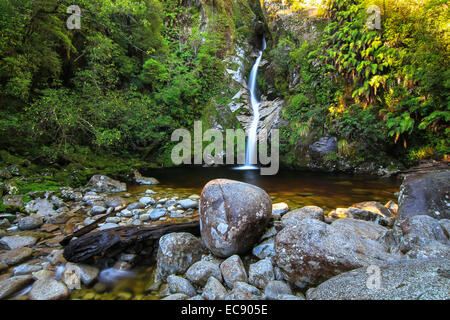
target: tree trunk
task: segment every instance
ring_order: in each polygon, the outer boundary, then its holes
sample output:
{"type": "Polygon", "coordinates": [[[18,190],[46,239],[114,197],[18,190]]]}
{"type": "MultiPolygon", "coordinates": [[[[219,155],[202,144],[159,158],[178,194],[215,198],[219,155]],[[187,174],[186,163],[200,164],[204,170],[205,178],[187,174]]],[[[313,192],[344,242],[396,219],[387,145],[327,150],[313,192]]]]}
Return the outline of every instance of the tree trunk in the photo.
{"type": "Polygon", "coordinates": [[[185,223],[175,223],[158,226],[146,227],[121,227],[98,231],[86,234],[69,242],[65,248],[63,255],[66,260],[72,262],[85,262],[92,259],[106,259],[111,258],[119,254],[126,249],[135,246],[142,244],[146,247],[150,247],[163,235],[174,232],[188,232],[197,236],[200,234],[199,221],[185,223]]]}

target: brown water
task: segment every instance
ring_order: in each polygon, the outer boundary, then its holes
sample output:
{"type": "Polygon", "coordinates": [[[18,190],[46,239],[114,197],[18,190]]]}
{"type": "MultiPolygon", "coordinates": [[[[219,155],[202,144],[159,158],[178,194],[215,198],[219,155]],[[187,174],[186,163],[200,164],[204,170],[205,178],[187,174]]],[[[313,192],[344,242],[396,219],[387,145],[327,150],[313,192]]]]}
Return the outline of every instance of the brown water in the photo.
{"type": "Polygon", "coordinates": [[[160,185],[148,186],[130,186],[128,190],[132,193],[145,192],[146,189],[151,189],[158,193],[164,193],[172,191],[181,196],[188,196],[192,194],[200,194],[203,187],[208,181],[218,178],[226,178],[249,183],[258,186],[268,192],[274,202],[285,202],[292,208],[297,208],[308,205],[315,205],[321,207],[326,211],[341,207],[347,207],[355,203],[366,201],[378,201],[384,204],[390,200],[398,201],[395,195],[399,188],[400,181],[394,178],[380,178],[364,175],[353,175],[318,173],[284,170],[280,170],[278,174],[273,176],[261,176],[259,170],[253,170],[243,171],[225,167],[211,168],[194,167],[188,168],[153,169],[145,172],[145,176],[154,177],[160,181],[160,185]]]}
{"type": "MultiPolygon", "coordinates": [[[[399,189],[400,181],[396,179],[384,179],[371,176],[316,173],[296,171],[282,170],[275,176],[261,176],[259,170],[242,171],[224,167],[214,168],[191,167],[187,168],[153,169],[143,173],[144,176],[155,177],[161,182],[157,185],[134,185],[128,186],[128,192],[138,199],[148,188],[156,192],[152,197],[158,198],[177,196],[181,198],[196,194],[200,195],[202,188],[208,181],[218,178],[226,178],[245,182],[256,185],[268,192],[274,202],[286,202],[293,209],[309,205],[315,205],[323,208],[326,213],[338,207],[348,207],[353,204],[364,201],[378,201],[384,204],[390,200],[398,201],[395,194],[399,189]]],[[[101,293],[93,288],[86,288],[74,291],[71,297],[73,299],[105,300],[117,299],[124,300],[150,300],[159,299],[157,292],[150,292],[146,289],[153,282],[154,266],[144,266],[134,271],[134,275],[115,283],[101,293]]]]}

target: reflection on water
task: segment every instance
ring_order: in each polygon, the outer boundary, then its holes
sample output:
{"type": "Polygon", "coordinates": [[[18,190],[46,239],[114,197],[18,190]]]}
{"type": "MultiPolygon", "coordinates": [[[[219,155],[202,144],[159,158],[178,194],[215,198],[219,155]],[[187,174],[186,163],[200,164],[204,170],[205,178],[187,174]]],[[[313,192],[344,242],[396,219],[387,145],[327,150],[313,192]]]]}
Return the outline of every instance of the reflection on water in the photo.
{"type": "MultiPolygon", "coordinates": [[[[155,191],[156,198],[171,197],[176,195],[182,198],[194,194],[200,194],[204,185],[211,180],[218,178],[226,178],[245,182],[256,185],[268,192],[274,202],[285,202],[293,209],[308,205],[316,205],[324,208],[326,212],[339,207],[347,207],[358,202],[375,200],[384,204],[390,200],[397,200],[394,193],[398,191],[400,181],[393,179],[383,179],[370,176],[355,176],[339,174],[331,174],[281,170],[274,176],[261,176],[259,170],[233,170],[233,168],[210,168],[193,167],[189,168],[154,169],[142,173],[146,176],[157,178],[161,183],[157,185],[135,185],[129,186],[128,191],[138,198],[148,189],[155,191]]],[[[72,292],[71,299],[106,300],[118,299],[123,300],[135,299],[140,300],[152,300],[160,298],[157,292],[148,290],[154,280],[154,266],[147,266],[133,272],[108,269],[101,272],[98,283],[92,288],[85,288],[72,292]]]]}
{"type": "Polygon", "coordinates": [[[155,186],[130,186],[128,191],[132,193],[143,192],[149,188],[157,192],[165,192],[170,188],[179,195],[199,194],[206,183],[217,178],[226,178],[245,182],[256,185],[268,192],[274,202],[286,202],[292,209],[308,205],[317,205],[329,211],[338,207],[347,207],[358,202],[374,200],[384,203],[390,200],[398,200],[394,193],[398,191],[400,181],[394,178],[380,178],[364,175],[353,176],[353,175],[306,172],[286,170],[280,170],[277,175],[269,176],[261,176],[259,170],[233,170],[233,168],[222,167],[214,168],[190,167],[188,168],[151,169],[143,174],[157,178],[161,183],[155,186]]]}

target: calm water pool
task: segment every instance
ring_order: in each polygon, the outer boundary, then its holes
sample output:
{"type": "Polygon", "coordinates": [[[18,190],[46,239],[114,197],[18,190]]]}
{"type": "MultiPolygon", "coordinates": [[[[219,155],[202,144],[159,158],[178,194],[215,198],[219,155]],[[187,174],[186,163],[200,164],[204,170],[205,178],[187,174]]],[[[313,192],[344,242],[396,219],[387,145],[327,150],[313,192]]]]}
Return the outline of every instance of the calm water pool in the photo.
{"type": "MultiPolygon", "coordinates": [[[[208,181],[218,178],[226,178],[245,182],[256,185],[268,192],[274,202],[286,202],[293,209],[308,205],[314,205],[322,207],[326,213],[338,207],[347,207],[358,202],[375,200],[384,204],[391,199],[397,202],[396,194],[401,183],[399,179],[391,178],[379,178],[371,176],[318,173],[284,170],[280,170],[276,176],[261,176],[258,170],[243,171],[225,167],[212,168],[192,167],[190,168],[177,168],[153,169],[141,173],[145,176],[157,178],[161,183],[157,185],[132,185],[128,186],[128,192],[138,198],[148,189],[155,191],[156,198],[169,197],[176,195],[182,198],[194,194],[200,194],[203,187],[208,181]]],[[[156,292],[149,292],[145,289],[153,282],[154,266],[141,266],[125,279],[118,281],[113,281],[114,277],[106,275],[105,291],[100,293],[92,288],[86,288],[72,292],[72,299],[96,299],[103,300],[118,299],[122,300],[137,299],[151,300],[160,298],[156,292]],[[113,283],[108,283],[109,279],[113,283]]]]}
{"type": "Polygon", "coordinates": [[[347,207],[358,202],[375,200],[384,203],[390,200],[398,201],[394,193],[398,191],[400,184],[399,179],[391,178],[380,178],[364,175],[352,175],[306,172],[287,170],[280,170],[278,174],[273,176],[261,176],[259,170],[250,170],[246,171],[223,167],[211,168],[194,167],[186,168],[153,169],[142,174],[157,178],[161,184],[154,186],[140,186],[134,185],[129,187],[129,192],[134,193],[145,192],[146,188],[158,192],[172,187],[173,191],[182,195],[199,194],[206,183],[212,179],[225,178],[241,181],[256,185],[268,192],[274,202],[286,202],[292,209],[308,205],[316,205],[322,207],[325,211],[334,209],[338,207],[347,207]]]}

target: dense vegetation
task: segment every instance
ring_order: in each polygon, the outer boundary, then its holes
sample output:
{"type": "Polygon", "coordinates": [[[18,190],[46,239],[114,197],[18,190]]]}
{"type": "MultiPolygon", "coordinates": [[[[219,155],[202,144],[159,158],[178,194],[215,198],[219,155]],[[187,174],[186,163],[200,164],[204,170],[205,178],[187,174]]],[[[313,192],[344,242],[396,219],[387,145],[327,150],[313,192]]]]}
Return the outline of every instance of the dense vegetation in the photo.
{"type": "Polygon", "coordinates": [[[447,1],[431,1],[419,2],[412,0],[365,1],[353,0],[329,0],[314,24],[321,32],[311,42],[289,34],[283,34],[270,54],[275,61],[280,61],[276,67],[275,85],[289,102],[289,106],[284,110],[284,117],[292,122],[284,131],[284,150],[288,160],[299,138],[309,136],[313,133],[339,136],[338,156],[352,158],[356,163],[370,159],[382,162],[383,157],[388,153],[410,165],[419,160],[431,157],[438,159],[445,158],[449,152],[449,125],[450,118],[449,101],[450,71],[449,67],[450,47],[448,28],[449,14],[447,1]],[[367,17],[366,8],[372,4],[379,5],[382,16],[382,30],[368,30],[366,24],[367,17]],[[298,73],[301,80],[294,88],[290,88],[286,80],[294,72],[298,73]]]}
{"type": "Polygon", "coordinates": [[[83,154],[107,152],[117,154],[138,154],[144,158],[155,155],[151,160],[166,163],[170,154],[167,146],[172,130],[181,127],[190,127],[193,120],[199,118],[203,107],[218,90],[223,72],[220,56],[221,44],[217,34],[194,30],[190,36],[183,32],[181,25],[187,20],[197,21],[199,12],[195,7],[182,7],[177,0],[167,1],[150,0],[140,1],[76,1],[82,10],[81,30],[71,30],[66,27],[67,8],[73,1],[50,0],[46,1],[8,0],[0,3],[0,27],[2,34],[0,45],[0,148],[36,159],[52,162],[60,162],[76,154],[83,154]]]}
{"type": "MultiPolygon", "coordinates": [[[[138,158],[147,163],[170,165],[171,132],[178,127],[191,128],[193,121],[214,115],[214,108],[234,94],[224,80],[225,58],[235,53],[234,42],[238,36],[251,39],[255,34],[255,20],[264,20],[257,0],[167,0],[117,1],[111,0],[80,0],[75,2],[82,10],[81,30],[67,29],[68,9],[74,0],[2,0],[0,6],[0,149],[42,164],[82,163],[88,158],[98,164],[100,158],[105,159],[99,167],[106,168],[115,161],[113,157],[138,158]]],[[[297,34],[270,35],[269,46],[264,56],[276,67],[259,80],[264,91],[270,84],[276,89],[274,94],[287,100],[282,117],[290,122],[282,130],[281,152],[286,165],[295,162],[295,149],[299,139],[330,134],[339,137],[339,156],[350,158],[356,163],[368,160],[381,161],[387,155],[392,155],[408,164],[423,158],[433,157],[441,159],[449,154],[449,68],[448,7],[446,1],[387,0],[383,1],[331,0],[324,4],[316,18],[309,18],[316,26],[316,36],[307,41],[297,34]],[[377,4],[382,10],[382,30],[366,30],[367,4],[377,4]],[[298,74],[299,81],[292,87],[289,83],[293,73],[298,74]]],[[[301,1],[291,1],[295,10],[302,10],[301,1]]],[[[0,161],[9,164],[6,152],[0,161]]]]}

